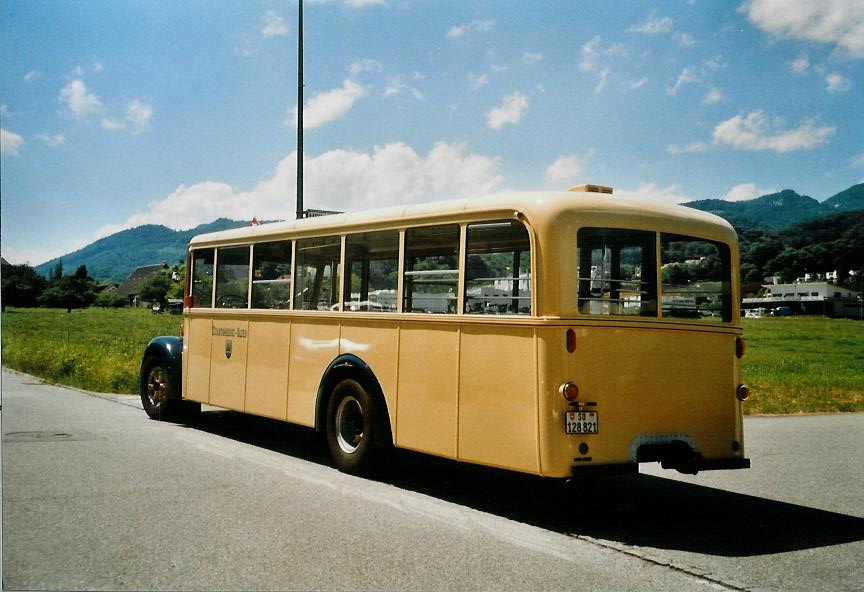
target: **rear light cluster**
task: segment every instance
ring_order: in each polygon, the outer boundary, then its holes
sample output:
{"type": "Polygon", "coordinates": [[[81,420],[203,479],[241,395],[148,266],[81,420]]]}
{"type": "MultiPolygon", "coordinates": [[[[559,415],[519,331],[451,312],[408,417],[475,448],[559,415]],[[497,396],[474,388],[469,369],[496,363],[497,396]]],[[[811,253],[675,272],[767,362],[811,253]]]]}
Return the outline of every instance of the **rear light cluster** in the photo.
{"type": "Polygon", "coordinates": [[[578,387],[575,383],[571,382],[565,382],[561,387],[561,393],[565,400],[569,403],[575,403],[578,397],[579,391],[578,387]]]}
{"type": "Polygon", "coordinates": [[[744,339],[740,337],[736,337],[736,357],[740,359],[744,357],[746,353],[746,343],[744,339]]]}

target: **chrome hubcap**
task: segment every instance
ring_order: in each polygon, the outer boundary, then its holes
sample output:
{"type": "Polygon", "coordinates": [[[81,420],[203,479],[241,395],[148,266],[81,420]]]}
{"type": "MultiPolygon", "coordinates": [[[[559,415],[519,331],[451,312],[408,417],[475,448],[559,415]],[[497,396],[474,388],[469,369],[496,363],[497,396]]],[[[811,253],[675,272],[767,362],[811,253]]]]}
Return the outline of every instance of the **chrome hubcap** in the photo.
{"type": "Polygon", "coordinates": [[[360,403],[354,396],[348,395],[340,401],[335,415],[336,435],[337,443],[342,451],[348,454],[353,454],[357,449],[362,441],[364,435],[363,426],[364,423],[362,409],[360,403]]]}
{"type": "Polygon", "coordinates": [[[164,369],[160,367],[154,367],[149,373],[147,385],[147,396],[151,404],[155,407],[159,407],[166,394],[167,388],[167,382],[164,369]]]}

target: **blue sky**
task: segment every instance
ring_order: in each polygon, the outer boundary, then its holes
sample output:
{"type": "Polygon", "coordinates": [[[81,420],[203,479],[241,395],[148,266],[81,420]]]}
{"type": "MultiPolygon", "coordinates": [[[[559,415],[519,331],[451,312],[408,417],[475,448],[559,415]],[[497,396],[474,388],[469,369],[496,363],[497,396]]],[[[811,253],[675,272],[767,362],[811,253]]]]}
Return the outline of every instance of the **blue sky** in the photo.
{"type": "MultiPolygon", "coordinates": [[[[616,192],[673,202],[707,198],[746,199],[788,187],[821,200],[864,180],[864,4],[859,0],[790,0],[630,2],[525,1],[305,0],[305,194],[307,207],[352,210],[517,189],[563,189],[582,181],[615,186],[616,192]]],[[[8,261],[36,264],[124,228],[152,222],[181,230],[218,218],[291,219],[295,208],[297,1],[4,1],[0,15],[0,197],[2,201],[2,254],[8,261]]]]}

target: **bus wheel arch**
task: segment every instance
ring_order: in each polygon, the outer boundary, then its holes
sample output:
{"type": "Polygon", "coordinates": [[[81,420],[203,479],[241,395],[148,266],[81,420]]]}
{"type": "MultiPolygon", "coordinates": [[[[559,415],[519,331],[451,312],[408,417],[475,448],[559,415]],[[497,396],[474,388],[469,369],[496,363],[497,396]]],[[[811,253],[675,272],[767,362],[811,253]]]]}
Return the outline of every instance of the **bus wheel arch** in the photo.
{"type": "Polygon", "coordinates": [[[338,358],[330,364],[324,374],[318,390],[316,406],[315,429],[325,434],[332,454],[340,469],[346,472],[363,472],[368,468],[366,461],[348,461],[349,458],[370,457],[376,456],[373,448],[390,448],[393,442],[389,411],[379,383],[369,366],[355,356],[347,355],[338,358]],[[372,436],[367,447],[366,443],[355,452],[349,452],[350,443],[346,446],[347,436],[343,432],[341,449],[336,426],[337,414],[343,430],[358,412],[366,414],[369,422],[368,426],[372,436]],[[357,463],[358,467],[354,468],[352,463],[357,463]],[[340,454],[344,462],[340,462],[340,454]]]}

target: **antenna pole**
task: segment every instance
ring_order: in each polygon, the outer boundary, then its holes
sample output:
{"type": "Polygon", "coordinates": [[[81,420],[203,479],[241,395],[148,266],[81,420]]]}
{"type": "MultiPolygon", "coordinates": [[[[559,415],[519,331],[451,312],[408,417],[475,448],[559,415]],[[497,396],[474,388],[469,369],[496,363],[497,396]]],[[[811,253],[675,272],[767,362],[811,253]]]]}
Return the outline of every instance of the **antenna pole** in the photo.
{"type": "Polygon", "coordinates": [[[303,108],[304,104],[303,81],[303,0],[299,0],[298,37],[298,76],[297,131],[297,170],[296,219],[304,218],[303,189],[303,108]]]}

